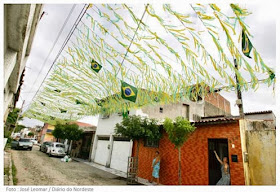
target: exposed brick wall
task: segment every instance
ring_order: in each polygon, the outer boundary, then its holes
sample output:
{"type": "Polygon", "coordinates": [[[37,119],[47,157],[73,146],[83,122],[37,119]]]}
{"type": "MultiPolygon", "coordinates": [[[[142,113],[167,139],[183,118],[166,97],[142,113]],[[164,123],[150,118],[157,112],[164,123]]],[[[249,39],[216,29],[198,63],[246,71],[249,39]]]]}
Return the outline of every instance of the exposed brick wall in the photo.
{"type": "Polygon", "coordinates": [[[227,113],[227,114],[231,114],[230,102],[227,100],[222,96],[218,93],[210,93],[212,94],[208,94],[205,98],[205,101],[208,102],[213,105],[221,109],[227,113]]]}
{"type": "MultiPolygon", "coordinates": [[[[231,180],[231,185],[244,185],[244,176],[242,158],[241,145],[239,127],[239,122],[231,123],[222,124],[197,126],[196,131],[192,134],[188,140],[183,146],[181,150],[182,154],[182,185],[209,185],[208,166],[208,139],[213,138],[227,138],[228,140],[231,180]],[[238,162],[236,163],[231,162],[231,154],[238,155],[238,162]],[[231,144],[234,144],[236,148],[232,148],[231,144]]],[[[178,185],[178,151],[168,139],[167,133],[163,133],[163,137],[160,141],[159,148],[154,148],[144,147],[144,142],[140,141],[139,155],[138,176],[142,178],[149,179],[151,178],[152,170],[151,164],[156,150],[160,151],[161,157],[160,183],[167,185],[178,185]]],[[[134,141],[133,154],[135,156],[137,145],[137,141],[134,141]]]]}

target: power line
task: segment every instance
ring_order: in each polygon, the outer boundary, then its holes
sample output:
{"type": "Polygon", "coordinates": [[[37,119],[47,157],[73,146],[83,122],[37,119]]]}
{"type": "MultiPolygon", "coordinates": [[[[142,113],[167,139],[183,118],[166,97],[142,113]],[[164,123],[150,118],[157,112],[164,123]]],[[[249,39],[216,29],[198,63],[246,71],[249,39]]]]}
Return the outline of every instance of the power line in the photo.
{"type": "Polygon", "coordinates": [[[36,78],[29,91],[27,92],[29,96],[29,93],[31,93],[31,91],[37,81],[40,76],[40,75],[42,72],[42,71],[46,64],[58,41],[64,29],[70,18],[70,17],[72,14],[76,6],[75,4],[74,4],[71,9],[69,13],[60,30],[50,50],[47,56],[44,61],[42,66],[36,78]]]}
{"type": "Polygon", "coordinates": [[[51,70],[59,57],[61,53],[65,47],[75,30],[77,26],[83,17],[87,10],[89,6],[90,5],[85,4],[83,8],[79,14],[75,22],[74,23],[74,24],[70,30],[64,42],[63,43],[61,48],[54,60],[52,64],[44,78],[35,94],[32,98],[31,101],[31,103],[39,91],[43,83],[51,70]]]}

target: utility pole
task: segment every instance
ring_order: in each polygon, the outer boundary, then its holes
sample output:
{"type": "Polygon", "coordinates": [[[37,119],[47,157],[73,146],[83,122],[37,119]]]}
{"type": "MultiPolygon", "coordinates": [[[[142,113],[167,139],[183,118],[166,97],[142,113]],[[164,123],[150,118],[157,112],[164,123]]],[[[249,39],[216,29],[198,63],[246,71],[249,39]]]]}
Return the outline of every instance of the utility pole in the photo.
{"type": "Polygon", "coordinates": [[[14,129],[13,130],[11,135],[13,135],[18,122],[18,120],[21,115],[22,110],[25,102],[25,100],[23,100],[23,102],[19,112],[16,120],[14,129]]]}
{"type": "MultiPolygon", "coordinates": [[[[243,109],[242,93],[241,92],[239,82],[237,75],[236,73],[235,75],[237,87],[237,98],[238,98],[236,102],[236,103],[239,108],[239,113],[240,119],[244,119],[245,117],[243,109]]],[[[238,70],[238,66],[235,58],[234,61],[234,62],[236,70],[238,70]]]]}

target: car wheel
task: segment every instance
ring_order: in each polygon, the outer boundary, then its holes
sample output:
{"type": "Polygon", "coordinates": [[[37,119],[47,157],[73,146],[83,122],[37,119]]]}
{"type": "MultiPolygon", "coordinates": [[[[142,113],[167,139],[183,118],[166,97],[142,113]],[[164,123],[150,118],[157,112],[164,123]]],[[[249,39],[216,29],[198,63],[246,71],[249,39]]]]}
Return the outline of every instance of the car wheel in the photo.
{"type": "Polygon", "coordinates": [[[50,158],[51,156],[52,158],[51,152],[48,154],[50,158]]]}
{"type": "Polygon", "coordinates": [[[32,151],[32,148],[29,148],[30,151],[32,151]]]}

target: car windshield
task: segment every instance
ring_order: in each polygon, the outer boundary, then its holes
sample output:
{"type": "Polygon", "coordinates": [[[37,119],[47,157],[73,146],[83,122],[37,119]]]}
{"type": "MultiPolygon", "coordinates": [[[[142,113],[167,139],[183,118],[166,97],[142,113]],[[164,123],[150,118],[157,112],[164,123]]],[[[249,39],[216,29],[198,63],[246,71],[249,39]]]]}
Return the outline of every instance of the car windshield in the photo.
{"type": "Polygon", "coordinates": [[[23,142],[30,142],[30,139],[22,139],[22,138],[18,141],[23,142]]]}
{"type": "Polygon", "coordinates": [[[64,145],[62,144],[57,144],[56,147],[64,148],[64,145]]]}

